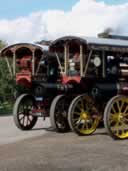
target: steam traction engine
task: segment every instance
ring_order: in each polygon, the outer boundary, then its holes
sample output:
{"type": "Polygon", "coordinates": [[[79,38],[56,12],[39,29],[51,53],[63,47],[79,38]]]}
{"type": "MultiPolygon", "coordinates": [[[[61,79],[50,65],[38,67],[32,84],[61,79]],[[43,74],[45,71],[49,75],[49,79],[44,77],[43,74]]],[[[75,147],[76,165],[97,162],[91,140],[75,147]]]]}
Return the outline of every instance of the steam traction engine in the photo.
{"type": "MultiPolygon", "coordinates": [[[[67,110],[71,100],[75,95],[66,98],[61,94],[67,94],[69,95],[76,90],[74,83],[73,84],[67,83],[70,81],[70,77],[65,76],[63,66],[61,65],[61,61],[64,65],[64,59],[62,55],[60,60],[56,53],[45,51],[43,47],[36,44],[20,43],[21,44],[16,44],[9,46],[2,50],[1,56],[5,58],[9,67],[9,70],[12,77],[15,77],[16,83],[19,88],[17,94],[18,94],[13,110],[13,114],[15,123],[18,128],[24,130],[28,130],[33,128],[37,121],[38,117],[43,117],[45,120],[45,117],[49,117],[49,111],[51,104],[52,100],[59,94],[59,99],[62,99],[62,104],[63,114],[60,114],[55,121],[57,121],[56,128],[57,131],[62,132],[68,131],[70,128],[67,119],[67,110]],[[11,63],[9,62],[11,58],[11,63]]],[[[78,78],[74,76],[75,80],[79,81],[79,76],[78,78]]]]}
{"type": "MultiPolygon", "coordinates": [[[[72,90],[73,86],[70,84],[65,84],[62,73],[60,72],[59,63],[60,62],[56,55],[45,51],[44,53],[43,51],[41,56],[34,56],[34,58],[31,56],[25,56],[20,59],[17,60],[18,68],[19,66],[19,71],[16,75],[16,83],[29,88],[30,89],[29,93],[20,95],[16,101],[14,108],[13,115],[14,113],[14,120],[18,128],[25,130],[28,130],[33,128],[33,127],[36,123],[38,117],[43,117],[44,119],[49,116],[49,112],[50,106],[52,101],[55,96],[60,95],[60,98],[62,93],[69,93],[69,90],[72,90]],[[33,65],[33,61],[34,59],[34,63],[33,65]]],[[[57,126],[57,131],[62,132],[68,131],[70,128],[66,117],[61,116],[60,122],[57,126]]],[[[68,104],[68,101],[63,103],[64,104],[68,104]]]]}
{"type": "MultiPolygon", "coordinates": [[[[66,84],[71,83],[76,89],[72,94],[73,99],[70,103],[67,115],[68,117],[68,122],[72,130],[79,135],[89,135],[93,133],[96,129],[100,121],[103,121],[106,129],[112,138],[117,139],[123,139],[128,138],[128,79],[128,41],[124,40],[120,40],[97,38],[92,38],[84,37],[86,38],[74,37],[70,36],[68,37],[63,37],[52,42],[50,49],[56,53],[56,54],[63,53],[65,61],[61,68],[65,68],[64,76],[67,81],[70,77],[70,81],[66,84]],[[75,61],[73,55],[79,52],[79,60],[75,61]],[[74,59],[74,65],[72,62],[74,59]]],[[[50,113],[52,124],[56,128],[57,119],[60,114],[64,113],[60,107],[62,95],[55,98],[52,103],[50,113]]],[[[63,97],[67,98],[71,95],[67,94],[64,94],[63,97]]]]}

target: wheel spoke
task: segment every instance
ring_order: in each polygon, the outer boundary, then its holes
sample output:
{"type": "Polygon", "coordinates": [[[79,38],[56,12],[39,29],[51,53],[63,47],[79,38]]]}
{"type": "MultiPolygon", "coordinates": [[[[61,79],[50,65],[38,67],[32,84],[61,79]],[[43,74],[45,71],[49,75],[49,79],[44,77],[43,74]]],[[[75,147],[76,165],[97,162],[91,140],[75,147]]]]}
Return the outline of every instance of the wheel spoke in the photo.
{"type": "Polygon", "coordinates": [[[87,102],[86,103],[85,105],[86,109],[85,109],[87,112],[91,110],[89,109],[92,109],[94,105],[94,103],[90,102],[91,103],[87,102]]]}
{"type": "Polygon", "coordinates": [[[117,130],[119,129],[115,130],[115,133],[118,137],[119,135],[119,130],[117,130]]]}
{"type": "Polygon", "coordinates": [[[24,115],[23,122],[23,127],[25,124],[24,125],[25,122],[25,117],[24,115]]]}
{"type": "Polygon", "coordinates": [[[123,113],[123,116],[128,116],[128,113],[123,113]]]}
{"type": "Polygon", "coordinates": [[[117,122],[117,114],[112,114],[111,112],[110,116],[109,121],[113,121],[117,122]]]}
{"type": "Polygon", "coordinates": [[[80,117],[80,112],[74,112],[75,115],[79,115],[80,117]]]}
{"type": "Polygon", "coordinates": [[[115,113],[117,113],[114,107],[114,105],[113,105],[111,110],[115,113]]]}
{"type": "Polygon", "coordinates": [[[60,102],[59,100],[59,105],[58,103],[57,108],[59,108],[59,111],[61,109],[63,111],[65,107],[64,103],[65,105],[65,100],[63,98],[60,102]]]}
{"type": "Polygon", "coordinates": [[[78,109],[80,110],[78,111],[82,111],[81,108],[80,104],[79,103],[76,107],[78,109]]]}
{"type": "Polygon", "coordinates": [[[27,126],[28,126],[30,122],[29,117],[28,115],[27,117],[27,126]]]}
{"type": "Polygon", "coordinates": [[[111,120],[109,121],[110,125],[110,126],[114,124],[115,123],[117,122],[113,120],[111,120]]]}
{"type": "Polygon", "coordinates": [[[24,113],[22,112],[18,112],[19,117],[20,115],[24,115],[24,113]]]}
{"type": "Polygon", "coordinates": [[[119,123],[120,122],[116,122],[114,126],[111,127],[112,132],[113,131],[117,131],[119,128],[118,129],[119,123]]]}
{"type": "Polygon", "coordinates": [[[89,129],[88,124],[89,123],[85,122],[85,126],[87,130],[89,129]]]}
{"type": "Polygon", "coordinates": [[[125,132],[124,129],[121,130],[122,134],[126,133],[125,132]]]}
{"type": "Polygon", "coordinates": [[[25,116],[24,115],[20,118],[19,117],[20,122],[25,116]]]}
{"type": "Polygon", "coordinates": [[[75,124],[75,127],[78,128],[82,120],[83,119],[79,119],[75,124]]]}
{"type": "Polygon", "coordinates": [[[85,123],[83,123],[82,128],[84,131],[85,127],[85,123]]]}
{"type": "Polygon", "coordinates": [[[81,98],[80,102],[81,104],[81,108],[84,109],[84,104],[83,100],[85,100],[81,98]]]}
{"type": "Polygon", "coordinates": [[[120,111],[121,113],[125,102],[125,101],[121,101],[120,111]]]}
{"type": "Polygon", "coordinates": [[[114,127],[119,128],[117,127],[121,124],[119,123],[121,122],[117,121],[114,127]]]}
{"type": "Polygon", "coordinates": [[[116,101],[117,108],[119,112],[121,112],[119,102],[120,101],[116,101]]]}
{"type": "Polygon", "coordinates": [[[127,105],[123,113],[124,114],[128,111],[128,107],[127,105]]]}
{"type": "Polygon", "coordinates": [[[25,116],[25,120],[24,125],[26,128],[27,124],[27,116],[25,116]]]}
{"type": "Polygon", "coordinates": [[[74,123],[78,121],[80,118],[78,117],[79,118],[74,118],[73,121],[74,123]]]}
{"type": "Polygon", "coordinates": [[[128,118],[124,117],[123,119],[124,123],[125,121],[128,122],[128,118]]]}

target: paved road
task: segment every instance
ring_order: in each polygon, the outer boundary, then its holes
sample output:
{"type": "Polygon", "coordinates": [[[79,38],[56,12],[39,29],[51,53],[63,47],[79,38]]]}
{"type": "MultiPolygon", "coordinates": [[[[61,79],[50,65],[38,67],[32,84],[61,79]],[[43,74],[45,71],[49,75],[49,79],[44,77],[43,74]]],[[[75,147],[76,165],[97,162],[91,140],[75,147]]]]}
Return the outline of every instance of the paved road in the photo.
{"type": "Polygon", "coordinates": [[[17,128],[14,123],[12,116],[8,116],[6,117],[0,117],[0,145],[18,141],[28,138],[37,136],[42,135],[47,132],[45,131],[46,130],[42,128],[46,128],[50,126],[50,123],[48,118],[45,122],[42,119],[42,118],[39,119],[35,127],[32,131],[22,131],[17,128]]]}
{"type": "MultiPolygon", "coordinates": [[[[10,130],[10,136],[14,140],[18,135],[18,138],[22,134],[24,140],[16,140],[9,144],[4,145],[0,145],[0,171],[29,171],[27,170],[36,171],[51,171],[49,170],[56,171],[60,170],[77,171],[84,171],[82,170],[89,171],[128,171],[128,140],[122,141],[115,141],[110,138],[106,133],[104,129],[98,129],[92,136],[84,137],[79,137],[71,132],[65,134],[61,134],[53,132],[46,132],[42,130],[34,130],[29,132],[33,137],[25,139],[27,132],[20,132],[15,129],[13,125],[9,124],[10,129],[14,129],[17,133],[13,134],[10,130]]],[[[4,135],[8,135],[6,126],[3,123],[2,127],[3,131],[6,130],[4,135]]],[[[0,139],[5,138],[6,140],[10,140],[4,136],[0,139]]]]}

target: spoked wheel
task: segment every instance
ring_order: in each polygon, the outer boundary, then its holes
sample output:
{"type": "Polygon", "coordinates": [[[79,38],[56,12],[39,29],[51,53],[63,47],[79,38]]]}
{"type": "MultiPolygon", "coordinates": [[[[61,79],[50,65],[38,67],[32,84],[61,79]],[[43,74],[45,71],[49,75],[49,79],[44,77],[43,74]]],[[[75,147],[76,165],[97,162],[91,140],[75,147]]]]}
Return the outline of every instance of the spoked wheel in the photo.
{"type": "Polygon", "coordinates": [[[70,130],[70,129],[67,118],[68,107],[69,105],[68,101],[66,101],[66,97],[63,95],[57,95],[59,96],[55,97],[51,105],[50,112],[50,118],[52,126],[57,132],[62,132],[60,133],[67,132],[70,130]]]}
{"type": "Polygon", "coordinates": [[[75,98],[72,102],[69,108],[68,115],[68,120],[69,124],[73,131],[79,135],[89,135],[93,133],[96,129],[98,126],[100,120],[98,112],[95,106],[95,103],[93,99],[89,96],[85,94],[84,94],[75,98]]]}
{"type": "Polygon", "coordinates": [[[14,121],[17,127],[22,130],[29,130],[33,128],[37,121],[37,116],[33,116],[32,113],[33,108],[35,107],[34,100],[33,96],[26,94],[22,94],[24,95],[19,96],[17,99],[13,109],[13,115],[14,121]]]}
{"type": "Polygon", "coordinates": [[[128,97],[122,95],[118,95],[118,96],[113,97],[107,104],[105,108],[104,115],[104,124],[107,131],[112,138],[117,139],[124,139],[128,138],[128,97]]]}

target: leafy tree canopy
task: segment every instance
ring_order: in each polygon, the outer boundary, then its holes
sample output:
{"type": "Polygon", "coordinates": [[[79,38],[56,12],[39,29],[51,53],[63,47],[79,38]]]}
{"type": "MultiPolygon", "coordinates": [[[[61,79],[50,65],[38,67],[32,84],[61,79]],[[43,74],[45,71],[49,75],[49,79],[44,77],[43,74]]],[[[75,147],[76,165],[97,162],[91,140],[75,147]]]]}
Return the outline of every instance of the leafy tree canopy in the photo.
{"type": "Polygon", "coordinates": [[[5,48],[3,47],[7,46],[7,43],[5,41],[1,40],[0,41],[0,49],[5,48]]]}
{"type": "MultiPolygon", "coordinates": [[[[12,95],[13,91],[14,91],[13,88],[14,87],[13,80],[10,76],[7,64],[4,58],[0,58],[0,100],[2,99],[6,99],[7,97],[12,95]]],[[[0,49],[1,49],[7,46],[7,43],[5,41],[1,40],[0,41],[0,49]]]]}

